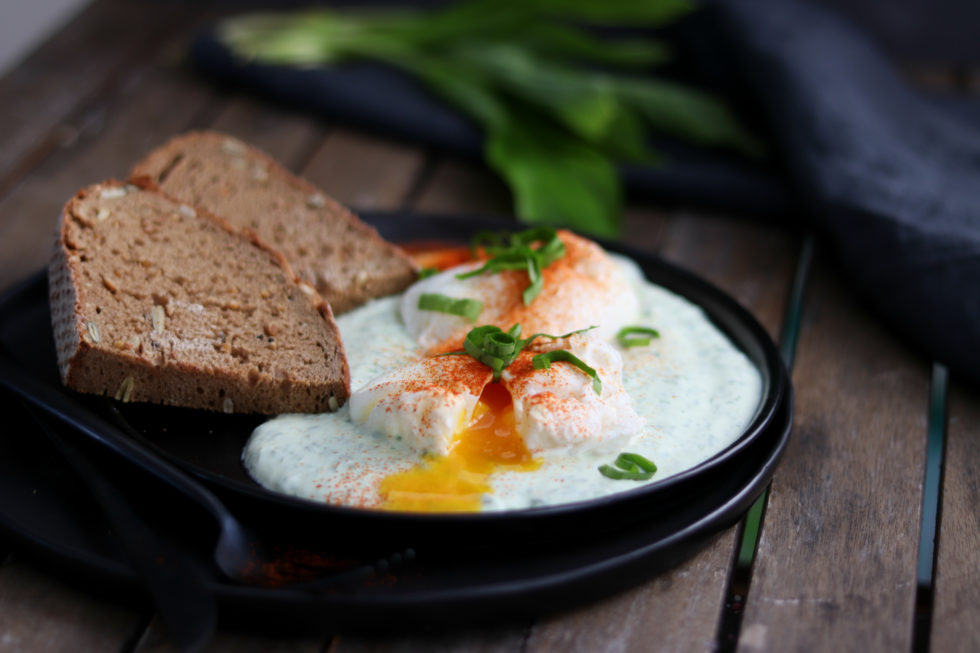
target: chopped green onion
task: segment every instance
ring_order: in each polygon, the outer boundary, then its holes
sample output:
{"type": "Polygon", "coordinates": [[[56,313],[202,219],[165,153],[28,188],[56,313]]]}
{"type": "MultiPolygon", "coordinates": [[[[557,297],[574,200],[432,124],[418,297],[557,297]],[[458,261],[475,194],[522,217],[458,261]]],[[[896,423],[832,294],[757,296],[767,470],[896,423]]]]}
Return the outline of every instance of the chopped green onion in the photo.
{"type": "MultiPolygon", "coordinates": [[[[464,350],[449,352],[440,355],[450,355],[467,354],[491,368],[494,381],[499,381],[502,371],[516,360],[521,351],[537,338],[542,337],[558,340],[596,328],[592,326],[557,336],[541,333],[535,334],[525,339],[520,339],[521,329],[520,324],[515,324],[506,332],[494,325],[484,325],[471,329],[464,340],[464,350]]],[[[596,375],[593,382],[594,388],[598,379],[596,375]]]]}
{"type": "Polygon", "coordinates": [[[418,307],[421,310],[436,311],[465,317],[471,322],[475,322],[483,308],[483,303],[478,300],[468,299],[456,299],[437,293],[424,293],[419,296],[418,307]]]}
{"type": "Polygon", "coordinates": [[[609,465],[602,465],[597,469],[606,477],[616,480],[636,480],[631,473],[616,468],[609,465]]]}
{"type": "Polygon", "coordinates": [[[439,273],[439,269],[432,267],[424,267],[419,270],[418,279],[425,279],[435,275],[439,273]]]}
{"type": "Polygon", "coordinates": [[[566,254],[564,244],[558,237],[555,229],[548,227],[539,227],[508,234],[501,234],[489,232],[480,232],[472,239],[471,246],[474,250],[482,246],[491,257],[484,265],[479,268],[466,273],[458,274],[457,278],[464,279],[484,274],[494,274],[506,270],[527,270],[529,284],[522,294],[523,305],[529,305],[540,293],[543,287],[542,270],[566,254]],[[536,242],[541,244],[536,248],[531,247],[536,242]]]}
{"type": "Polygon", "coordinates": [[[541,274],[541,267],[538,259],[530,256],[527,260],[527,272],[530,283],[525,289],[522,294],[522,300],[525,306],[529,305],[540,293],[543,288],[543,278],[541,274]]]}
{"type": "Polygon", "coordinates": [[[619,330],[616,337],[621,346],[628,347],[644,346],[649,345],[653,338],[659,338],[661,334],[656,330],[651,328],[638,326],[627,326],[619,330]]]}
{"type": "Polygon", "coordinates": [[[602,384],[596,370],[588,365],[583,361],[566,350],[555,350],[535,356],[532,360],[533,369],[549,369],[552,362],[562,361],[571,363],[593,379],[593,389],[597,395],[601,395],[602,384]]]}
{"type": "Polygon", "coordinates": [[[638,454],[625,452],[619,455],[615,463],[618,466],[625,469],[624,465],[628,464],[637,466],[644,471],[652,473],[657,471],[657,467],[653,462],[638,454]]]}
{"type": "Polygon", "coordinates": [[[615,467],[608,465],[603,465],[598,468],[603,475],[614,480],[649,480],[658,469],[653,462],[638,454],[624,452],[619,455],[614,463],[615,467]]]}

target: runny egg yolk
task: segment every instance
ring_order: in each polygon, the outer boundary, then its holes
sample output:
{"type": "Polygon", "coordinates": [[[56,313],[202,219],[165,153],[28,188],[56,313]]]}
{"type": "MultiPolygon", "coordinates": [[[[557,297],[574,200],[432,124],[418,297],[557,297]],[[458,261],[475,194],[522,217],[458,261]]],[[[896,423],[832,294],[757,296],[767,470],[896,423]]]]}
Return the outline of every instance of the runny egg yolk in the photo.
{"type": "Polygon", "coordinates": [[[454,436],[452,448],[447,456],[430,457],[419,467],[387,476],[381,481],[380,492],[384,500],[383,508],[391,510],[436,512],[457,512],[480,511],[482,494],[493,491],[488,483],[491,473],[501,467],[519,471],[531,471],[540,467],[540,461],[533,459],[515,425],[513,402],[510,394],[502,383],[488,383],[482,392],[469,424],[459,430],[454,436]]]}

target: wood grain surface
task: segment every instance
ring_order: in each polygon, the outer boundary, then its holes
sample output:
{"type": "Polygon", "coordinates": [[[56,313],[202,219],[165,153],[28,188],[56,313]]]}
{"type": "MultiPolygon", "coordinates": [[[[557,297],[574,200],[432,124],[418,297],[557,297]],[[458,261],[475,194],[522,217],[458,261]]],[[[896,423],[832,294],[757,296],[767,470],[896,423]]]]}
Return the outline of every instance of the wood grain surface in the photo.
{"type": "MultiPolygon", "coordinates": [[[[905,347],[864,310],[825,253],[819,255],[807,289],[793,379],[797,395],[793,437],[770,490],[754,566],[745,571],[748,591],[741,623],[728,604],[742,530],[730,527],[677,567],[614,596],[566,612],[478,628],[380,636],[275,634],[222,627],[205,650],[216,652],[347,653],[421,651],[465,652],[668,651],[980,651],[980,519],[976,510],[980,497],[980,401],[977,390],[952,382],[933,585],[931,591],[930,638],[923,644],[915,644],[916,572],[926,446],[930,363],[905,347]],[[720,630],[733,624],[729,639],[719,639],[720,630]]],[[[199,23],[230,8],[183,2],[154,4],[154,20],[145,20],[144,2],[97,0],[0,82],[0,289],[44,265],[59,208],[79,188],[107,177],[124,177],[135,160],[173,135],[191,129],[220,129],[253,143],[354,209],[512,216],[511,198],[505,186],[477,161],[368,134],[207,84],[181,67],[177,53],[199,23]]],[[[633,204],[626,210],[624,240],[707,278],[742,303],[776,339],[783,330],[789,292],[802,238],[793,229],[685,209],[633,204]]],[[[0,536],[0,651],[177,651],[163,625],[140,605],[122,605],[63,582],[0,536]]],[[[980,92],[978,69],[912,64],[904,67],[907,77],[923,87],[980,92]]]]}
{"type": "Polygon", "coordinates": [[[910,649],[916,585],[915,575],[925,450],[928,368],[874,323],[846,292],[825,262],[818,265],[809,287],[793,377],[797,395],[793,437],[772,486],[739,642],[740,651],[837,651],[845,641],[852,650],[889,651],[910,649]]]}
{"type": "Polygon", "coordinates": [[[86,7],[79,15],[0,81],[0,124],[6,127],[0,131],[0,193],[10,187],[36,164],[58,147],[68,145],[76,138],[85,116],[116,92],[133,68],[159,52],[162,43],[169,42],[175,31],[186,28],[197,19],[201,11],[189,3],[160,3],[158,15],[152,20],[145,20],[146,12],[142,4],[123,0],[101,0],[86,7]]]}
{"type": "Polygon", "coordinates": [[[0,286],[5,286],[46,264],[54,231],[62,206],[80,188],[107,178],[125,178],[132,164],[152,148],[173,134],[201,126],[218,108],[218,97],[214,91],[196,81],[179,69],[158,62],[144,69],[137,67],[120,93],[99,106],[97,114],[79,137],[70,144],[53,152],[24,179],[0,200],[0,241],[4,242],[6,250],[0,262],[0,286]]]}
{"type": "Polygon", "coordinates": [[[0,649],[7,651],[109,651],[122,649],[131,638],[139,635],[145,624],[145,617],[139,612],[105,600],[95,599],[82,590],[65,584],[40,570],[11,556],[0,565],[0,649]]]}
{"type": "Polygon", "coordinates": [[[980,406],[975,393],[964,387],[955,387],[950,396],[948,407],[948,436],[946,440],[944,479],[940,509],[942,527],[938,535],[931,635],[931,651],[980,651],[980,509],[980,406]]]}

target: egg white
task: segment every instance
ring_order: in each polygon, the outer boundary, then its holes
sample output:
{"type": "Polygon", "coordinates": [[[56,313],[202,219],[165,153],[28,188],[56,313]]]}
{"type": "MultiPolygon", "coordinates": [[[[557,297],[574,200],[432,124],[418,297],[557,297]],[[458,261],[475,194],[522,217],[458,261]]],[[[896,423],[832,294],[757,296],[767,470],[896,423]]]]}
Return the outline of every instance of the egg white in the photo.
{"type": "MultiPolygon", "coordinates": [[[[595,242],[564,232],[563,239],[567,248],[566,257],[553,267],[563,267],[561,278],[555,283],[545,283],[541,292],[528,307],[519,307],[513,321],[509,318],[516,313],[512,304],[499,298],[512,298],[519,291],[512,286],[515,278],[526,279],[525,273],[501,274],[484,274],[460,280],[457,275],[480,267],[479,263],[464,264],[413,284],[404,294],[401,303],[401,311],[406,329],[424,350],[448,341],[461,340],[473,325],[466,318],[417,308],[419,296],[424,293],[439,293],[450,297],[480,300],[484,306],[478,322],[482,324],[495,324],[506,330],[515,320],[521,324],[525,336],[535,333],[548,333],[556,335],[595,326],[589,336],[610,340],[622,326],[634,322],[638,311],[637,299],[630,282],[631,272],[618,265],[595,242]]],[[[553,271],[545,269],[545,276],[553,271]]]]}

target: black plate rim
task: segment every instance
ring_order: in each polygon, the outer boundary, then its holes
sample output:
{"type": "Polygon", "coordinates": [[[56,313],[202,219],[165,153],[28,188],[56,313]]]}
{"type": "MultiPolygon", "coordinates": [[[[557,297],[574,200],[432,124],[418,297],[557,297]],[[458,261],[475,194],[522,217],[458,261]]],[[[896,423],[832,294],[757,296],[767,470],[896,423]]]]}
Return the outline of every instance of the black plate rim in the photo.
{"type": "MultiPolygon", "coordinates": [[[[792,389],[780,407],[780,423],[771,425],[764,436],[773,438],[759,454],[760,464],[749,467],[735,491],[710,502],[710,507],[686,522],[684,526],[664,536],[610,556],[596,550],[588,563],[521,579],[416,591],[405,594],[351,592],[325,595],[308,594],[291,588],[255,588],[214,580],[206,584],[218,602],[221,615],[234,619],[277,608],[285,621],[275,626],[288,629],[318,627],[395,630],[416,625],[419,618],[431,625],[461,625],[454,620],[471,615],[474,607],[489,608],[484,614],[492,621],[496,616],[513,614],[513,607],[525,614],[559,611],[631,587],[694,554],[717,531],[734,523],[767,487],[784,453],[792,431],[793,418],[792,389]],[[394,618],[389,622],[377,620],[386,615],[394,618]],[[548,598],[547,609],[540,601],[548,598]]],[[[38,560],[70,581],[81,582],[83,589],[93,591],[92,579],[106,582],[106,597],[120,600],[143,591],[138,575],[126,563],[93,550],[74,547],[42,535],[8,518],[6,511],[0,510],[0,532],[12,540],[11,550],[23,550],[26,558],[38,560]]]]}
{"type": "MultiPolygon", "coordinates": [[[[649,542],[616,556],[600,558],[585,566],[541,576],[531,580],[488,582],[479,592],[481,599],[510,597],[513,593],[556,588],[573,578],[578,581],[592,580],[601,574],[614,572],[623,565],[648,558],[680,543],[708,533],[728,516],[733,521],[753,503],[768,484],[785,451],[792,430],[793,410],[791,397],[785,405],[785,417],[764,435],[774,437],[772,445],[759,455],[761,463],[748,474],[736,491],[671,534],[649,542]]],[[[420,603],[428,609],[439,603],[474,600],[473,589],[468,587],[449,590],[429,590],[398,598],[397,603],[420,603]]],[[[270,591],[289,601],[309,597],[288,587],[270,591]]],[[[366,602],[378,604],[385,602],[385,594],[365,597],[366,602]]],[[[233,593],[255,593],[261,589],[233,587],[233,593]]]]}
{"type": "MultiPolygon", "coordinates": [[[[309,511],[324,518],[341,517],[387,524],[392,528],[407,526],[424,530],[429,526],[492,527],[499,523],[529,522],[546,517],[565,518],[583,512],[602,511],[611,506],[646,498],[654,494],[666,493],[690,483],[738,457],[764,432],[790,387],[790,380],[778,350],[769,335],[753,316],[732,297],[710,282],[652,253],[620,243],[598,239],[599,244],[610,251],[625,254],[638,262],[646,274],[649,265],[675,277],[722,306],[732,319],[750,332],[755,345],[759,347],[764,365],[759,367],[763,380],[763,398],[752,420],[743,433],[731,445],[695,466],[660,481],[595,499],[502,512],[470,513],[402,513],[331,505],[269,491],[255,483],[247,485],[240,481],[226,478],[169,452],[147,438],[127,420],[122,411],[131,410],[132,406],[120,406],[110,401],[110,412],[126,432],[153,452],[205,482],[224,491],[273,506],[294,510],[309,511]]],[[[453,234],[461,242],[478,230],[506,230],[515,228],[513,220],[491,215],[469,214],[433,214],[401,211],[360,213],[361,218],[388,238],[392,229],[411,224],[422,241],[453,234]]],[[[702,303],[696,302],[705,311],[709,318],[732,339],[730,331],[719,323],[702,303]]],[[[688,294],[664,286],[688,299],[688,294]]]]}
{"type": "MultiPolygon", "coordinates": [[[[548,595],[549,609],[560,609],[562,601],[578,602],[627,587],[672,565],[700,548],[711,534],[734,521],[769,481],[784,451],[792,425],[792,388],[788,384],[778,406],[780,422],[768,424],[746,463],[743,467],[746,480],[734,491],[721,495],[718,490],[710,490],[710,503],[705,511],[689,519],[690,504],[680,503],[670,517],[686,525],[660,538],[613,556],[606,555],[609,549],[589,551],[591,558],[587,564],[570,567],[549,574],[516,579],[505,583],[466,585],[411,593],[407,596],[351,593],[320,598],[298,593],[294,590],[260,590],[213,581],[209,587],[219,601],[223,613],[247,613],[273,606],[285,606],[289,612],[298,607],[297,618],[306,617],[305,626],[311,625],[311,619],[323,619],[323,607],[339,608],[336,614],[372,623],[377,615],[385,612],[403,614],[408,610],[420,618],[425,617],[423,607],[439,606],[460,611],[485,603],[504,613],[507,602],[524,602],[526,611],[537,607],[524,597],[548,595]]],[[[82,587],[92,588],[91,579],[96,579],[109,591],[140,592],[140,581],[122,560],[110,557],[97,549],[73,547],[32,530],[30,524],[14,522],[0,503],[0,530],[10,541],[10,550],[24,549],[25,557],[39,558],[44,566],[70,578],[82,578],[82,587]]],[[[11,299],[25,300],[43,282],[43,271],[24,280],[0,296],[0,306],[8,307],[11,299]]]]}

